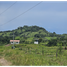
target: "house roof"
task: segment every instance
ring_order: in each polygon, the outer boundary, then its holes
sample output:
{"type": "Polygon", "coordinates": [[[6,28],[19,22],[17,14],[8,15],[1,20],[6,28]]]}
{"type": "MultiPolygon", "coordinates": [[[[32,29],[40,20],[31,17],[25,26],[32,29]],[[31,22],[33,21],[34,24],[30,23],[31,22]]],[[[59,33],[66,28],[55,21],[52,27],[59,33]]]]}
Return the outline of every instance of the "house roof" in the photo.
{"type": "Polygon", "coordinates": [[[14,42],[12,41],[16,42],[20,42],[20,40],[10,40],[10,42],[14,42]]]}

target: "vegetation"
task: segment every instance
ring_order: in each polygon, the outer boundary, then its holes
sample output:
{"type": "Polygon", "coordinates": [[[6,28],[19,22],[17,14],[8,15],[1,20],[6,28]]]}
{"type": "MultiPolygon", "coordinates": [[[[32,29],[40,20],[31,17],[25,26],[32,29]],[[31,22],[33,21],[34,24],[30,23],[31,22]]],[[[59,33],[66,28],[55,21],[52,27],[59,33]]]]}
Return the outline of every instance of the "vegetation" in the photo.
{"type": "Polygon", "coordinates": [[[33,66],[31,65],[36,66],[41,66],[39,65],[44,66],[50,66],[55,65],[53,66],[60,65],[67,65],[66,61],[67,62],[66,58],[67,60],[67,37],[66,39],[67,35],[67,34],[63,34],[61,35],[54,33],[56,32],[51,33],[45,30],[44,28],[36,26],[24,26],[22,27],[18,27],[17,29],[10,31],[0,31],[0,58],[3,57],[12,63],[12,65],[17,65],[18,67],[18,65],[22,66],[20,65],[25,66],[23,65],[27,66],[25,65],[29,66],[27,65],[33,66]],[[14,33],[14,39],[17,40],[19,39],[20,40],[20,44],[15,44],[14,47],[15,45],[15,49],[12,49],[13,44],[12,46],[9,42],[12,38],[13,40],[13,31],[14,33]],[[39,44],[32,44],[34,43],[34,39],[38,39],[39,40],[39,44]],[[7,45],[8,44],[10,45],[7,45]]]}
{"type": "Polygon", "coordinates": [[[18,27],[17,29],[10,31],[11,30],[7,31],[0,31],[0,43],[9,43],[10,39],[13,39],[13,31],[14,33],[14,39],[18,40],[18,38],[21,42],[22,43],[32,43],[33,44],[32,40],[33,42],[33,38],[37,38],[40,39],[41,37],[42,41],[40,42],[45,43],[45,41],[47,41],[52,39],[56,39],[59,38],[57,39],[62,38],[66,38],[67,36],[66,34],[61,35],[54,33],[56,32],[51,33],[45,30],[44,28],[36,26],[26,26],[26,25],[22,27],[18,27]]]}
{"type": "Polygon", "coordinates": [[[41,66],[39,65],[43,66],[47,66],[45,65],[50,66],[52,66],[53,65],[55,66],[58,65],[56,66],[61,65],[59,66],[63,65],[67,65],[66,61],[67,63],[66,57],[67,59],[67,50],[63,49],[63,48],[62,46],[61,53],[60,52],[59,54],[60,50],[59,48],[61,47],[55,46],[52,47],[51,45],[51,47],[45,46],[41,44],[35,45],[37,44],[33,45],[35,44],[17,44],[19,45],[14,45],[15,47],[15,49],[10,48],[12,47],[12,45],[8,46],[0,46],[0,57],[3,57],[12,63],[12,65],[16,65],[25,66],[23,65],[27,66],[30,65],[30,66],[34,65],[32,66],[41,66]],[[57,53],[57,58],[56,55],[56,51],[57,53]],[[56,50],[59,49],[58,51],[56,50]]]}

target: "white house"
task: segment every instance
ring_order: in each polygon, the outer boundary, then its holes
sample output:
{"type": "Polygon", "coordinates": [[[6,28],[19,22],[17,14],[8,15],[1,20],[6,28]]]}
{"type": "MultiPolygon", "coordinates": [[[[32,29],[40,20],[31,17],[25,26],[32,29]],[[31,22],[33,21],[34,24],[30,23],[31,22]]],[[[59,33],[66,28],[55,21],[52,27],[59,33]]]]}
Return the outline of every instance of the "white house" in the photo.
{"type": "Polygon", "coordinates": [[[13,44],[19,44],[20,42],[20,40],[10,40],[10,43],[13,44]]]}
{"type": "Polygon", "coordinates": [[[34,39],[34,44],[38,44],[38,39],[34,39]]]}

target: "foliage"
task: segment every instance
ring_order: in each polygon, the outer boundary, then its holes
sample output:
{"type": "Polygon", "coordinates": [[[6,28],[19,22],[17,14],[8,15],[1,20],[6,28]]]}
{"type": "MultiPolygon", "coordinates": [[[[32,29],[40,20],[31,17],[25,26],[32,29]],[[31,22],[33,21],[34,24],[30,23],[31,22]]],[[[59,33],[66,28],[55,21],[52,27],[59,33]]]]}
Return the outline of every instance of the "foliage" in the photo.
{"type": "MultiPolygon", "coordinates": [[[[0,31],[0,43],[9,43],[9,40],[13,39],[13,32],[14,32],[14,39],[18,40],[18,39],[21,41],[21,43],[34,43],[32,42],[33,39],[31,40],[31,38],[42,38],[42,41],[43,43],[48,42],[48,40],[51,40],[51,38],[54,39],[55,37],[61,40],[60,41],[64,40],[64,39],[67,40],[66,37],[67,35],[66,34],[60,35],[55,33],[55,32],[51,33],[50,32],[46,31],[46,29],[43,28],[38,26],[27,26],[26,25],[22,27],[19,27],[16,29],[11,31],[9,29],[8,31],[0,31]],[[30,40],[28,40],[30,38],[30,40]],[[50,39],[49,39],[50,38],[50,39]],[[28,40],[28,41],[27,40],[28,40]],[[28,42],[29,41],[29,42],[28,42]]],[[[63,44],[65,44],[63,43],[63,44]]],[[[56,45],[56,44],[55,44],[56,45]]]]}
{"type": "Polygon", "coordinates": [[[42,42],[42,38],[39,38],[39,42],[38,40],[39,43],[42,42]]]}
{"type": "Polygon", "coordinates": [[[57,39],[51,39],[50,41],[49,39],[47,46],[57,46],[57,39]]]}
{"type": "Polygon", "coordinates": [[[65,51],[63,53],[58,55],[56,59],[56,51],[58,48],[58,46],[52,46],[50,47],[44,46],[40,44],[41,45],[27,44],[18,44],[14,46],[16,46],[16,48],[15,49],[11,49],[12,44],[11,46],[0,46],[0,57],[4,57],[4,58],[12,63],[12,66],[47,66],[45,65],[50,66],[58,66],[56,65],[60,66],[64,66],[67,65],[67,51],[66,50],[62,50],[65,51]]]}
{"type": "Polygon", "coordinates": [[[57,49],[59,49],[59,53],[61,53],[62,49],[62,43],[60,43],[58,44],[59,48],[57,49]]]}
{"type": "Polygon", "coordinates": [[[34,37],[41,38],[41,37],[45,37],[47,35],[39,34],[35,34],[34,37]]]}
{"type": "Polygon", "coordinates": [[[18,37],[15,37],[15,40],[20,40],[20,39],[19,35],[18,37]]]}
{"type": "Polygon", "coordinates": [[[9,40],[13,38],[11,36],[10,38],[6,36],[5,37],[1,37],[0,40],[0,44],[3,43],[1,44],[7,43],[7,44],[11,41],[9,40]]]}

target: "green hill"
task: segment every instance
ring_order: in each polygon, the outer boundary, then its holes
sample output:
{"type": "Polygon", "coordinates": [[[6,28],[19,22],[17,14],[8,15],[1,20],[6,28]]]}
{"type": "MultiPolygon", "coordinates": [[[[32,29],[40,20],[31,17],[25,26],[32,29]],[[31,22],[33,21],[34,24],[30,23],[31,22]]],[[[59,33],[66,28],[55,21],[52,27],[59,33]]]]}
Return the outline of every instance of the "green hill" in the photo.
{"type": "Polygon", "coordinates": [[[32,43],[34,37],[35,38],[42,38],[44,43],[45,39],[46,40],[54,39],[62,37],[66,37],[67,35],[61,35],[54,33],[56,32],[51,33],[49,32],[45,29],[41,27],[37,26],[26,26],[26,25],[22,27],[18,27],[17,29],[13,30],[9,31],[11,30],[7,31],[0,31],[0,43],[9,43],[9,40],[13,39],[13,31],[14,33],[14,39],[18,40],[16,39],[18,39],[22,42],[20,43],[24,42],[28,43],[32,43]]]}
{"type": "MultiPolygon", "coordinates": [[[[46,66],[44,65],[51,66],[57,66],[55,65],[59,66],[58,65],[60,66],[67,65],[66,61],[67,63],[67,37],[66,39],[67,35],[67,34],[65,34],[59,35],[55,33],[56,32],[51,33],[45,30],[44,28],[36,26],[24,26],[22,27],[18,27],[17,29],[10,31],[1,31],[0,34],[0,59],[1,61],[3,57],[4,59],[3,58],[3,62],[5,58],[8,62],[12,63],[9,65],[15,66],[19,66],[17,65],[24,66],[30,66],[28,65],[33,66],[39,66],[37,65],[42,66],[46,66]],[[14,44],[15,48],[13,50],[12,47],[13,45],[12,44],[8,44],[9,42],[9,40],[13,39],[13,31],[14,33],[14,39],[17,39],[15,40],[19,39],[21,41],[20,44],[14,44]],[[39,40],[39,44],[33,44],[34,38],[40,39],[39,40]]],[[[2,65],[4,64],[0,62],[0,65],[2,65]]]]}

